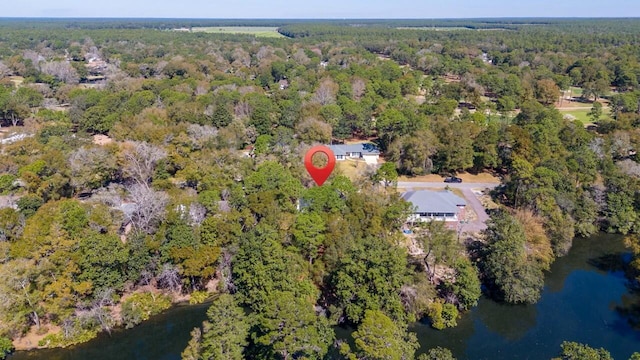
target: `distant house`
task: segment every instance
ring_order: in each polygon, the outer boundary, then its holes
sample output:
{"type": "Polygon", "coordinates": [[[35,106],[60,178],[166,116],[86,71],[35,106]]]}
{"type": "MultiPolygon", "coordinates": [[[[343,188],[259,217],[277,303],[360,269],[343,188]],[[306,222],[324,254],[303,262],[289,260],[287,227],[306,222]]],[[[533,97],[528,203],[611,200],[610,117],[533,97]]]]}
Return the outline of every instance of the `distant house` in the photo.
{"type": "Polygon", "coordinates": [[[366,162],[372,164],[377,164],[380,154],[380,152],[375,144],[369,143],[359,143],[357,144],[329,145],[329,147],[333,152],[337,161],[340,161],[348,159],[362,159],[366,162]]]}
{"type": "Polygon", "coordinates": [[[401,198],[413,204],[414,208],[414,213],[410,216],[408,220],[413,222],[418,221],[430,221],[435,220],[449,222],[457,222],[464,217],[464,212],[466,205],[466,200],[458,196],[447,190],[440,191],[422,190],[417,191],[410,191],[403,194],[401,198]]]}

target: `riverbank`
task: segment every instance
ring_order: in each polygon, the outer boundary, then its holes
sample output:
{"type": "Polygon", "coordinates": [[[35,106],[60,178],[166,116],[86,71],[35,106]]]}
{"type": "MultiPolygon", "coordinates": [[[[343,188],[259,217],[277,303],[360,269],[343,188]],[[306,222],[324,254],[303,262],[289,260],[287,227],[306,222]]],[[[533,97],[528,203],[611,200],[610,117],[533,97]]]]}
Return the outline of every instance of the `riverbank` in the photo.
{"type": "MultiPolygon", "coordinates": [[[[621,236],[600,234],[588,239],[576,239],[572,248],[567,256],[557,259],[547,274],[541,300],[535,305],[504,305],[483,297],[477,307],[459,318],[457,327],[439,331],[432,329],[428,324],[416,323],[411,326],[411,330],[416,332],[421,346],[418,352],[422,353],[435,346],[449,347],[458,359],[507,359],[524,358],[548,359],[559,355],[561,341],[577,341],[596,347],[604,347],[617,359],[627,359],[640,343],[640,331],[634,330],[622,310],[625,304],[640,303],[640,297],[629,292],[624,274],[621,270],[599,268],[594,260],[627,254],[621,236]]],[[[11,356],[10,360],[30,360],[34,359],[67,360],[162,359],[177,360],[189,341],[191,329],[201,325],[210,303],[195,305],[180,304],[131,329],[116,329],[110,334],[103,333],[90,342],[65,349],[49,349],[19,352],[11,356]]],[[[341,333],[341,338],[348,337],[349,333],[341,333]]]]}
{"type": "MultiPolygon", "coordinates": [[[[12,341],[14,348],[16,352],[55,348],[59,346],[63,348],[89,342],[99,336],[102,332],[91,333],[91,336],[83,336],[82,338],[65,345],[56,344],[52,346],[47,345],[43,345],[48,339],[62,332],[62,327],[52,324],[44,324],[39,327],[33,325],[25,335],[12,341]]],[[[191,294],[185,294],[178,292],[165,292],[151,286],[143,286],[134,292],[124,294],[119,303],[106,307],[115,324],[108,332],[125,328],[122,315],[122,304],[133,295],[137,294],[152,293],[158,296],[162,295],[169,298],[172,307],[183,305],[189,305],[192,298],[191,294]]],[[[146,317],[152,317],[159,314],[156,312],[151,312],[146,317]]],[[[161,311],[166,310],[166,307],[161,307],[161,311]]],[[[211,287],[207,285],[207,290],[211,287]]],[[[209,293],[209,297],[213,294],[209,293]]]]}

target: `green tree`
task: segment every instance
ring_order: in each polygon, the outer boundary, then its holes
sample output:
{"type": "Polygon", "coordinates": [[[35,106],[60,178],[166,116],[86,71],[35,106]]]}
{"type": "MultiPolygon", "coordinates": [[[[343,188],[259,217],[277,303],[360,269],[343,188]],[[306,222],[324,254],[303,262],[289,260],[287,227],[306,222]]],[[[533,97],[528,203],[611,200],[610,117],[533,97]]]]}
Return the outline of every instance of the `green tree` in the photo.
{"type": "Polygon", "coordinates": [[[193,359],[194,360],[204,359],[211,360],[244,359],[243,353],[248,344],[248,340],[250,325],[244,310],[237,305],[232,295],[226,294],[222,294],[215,300],[207,311],[207,321],[203,322],[203,328],[201,332],[199,328],[194,329],[191,340],[189,344],[182,354],[182,358],[185,360],[193,359]]]}
{"type": "Polygon", "coordinates": [[[409,332],[400,325],[393,321],[382,312],[375,310],[367,310],[364,314],[364,318],[358,328],[352,335],[354,339],[355,346],[352,355],[355,355],[355,359],[388,360],[409,360],[414,358],[415,351],[418,347],[418,343],[415,334],[409,332]]]}
{"type": "Polygon", "coordinates": [[[324,219],[317,212],[302,212],[296,219],[292,229],[293,241],[294,246],[298,248],[302,255],[312,263],[314,259],[318,256],[318,252],[324,241],[325,236],[324,233],[326,227],[324,219]]]}
{"type": "Polygon", "coordinates": [[[37,266],[34,261],[22,259],[17,259],[0,265],[0,274],[3,280],[0,284],[0,292],[2,301],[0,301],[0,333],[13,335],[17,336],[25,332],[29,325],[34,324],[38,327],[40,326],[40,319],[43,314],[42,308],[39,303],[43,291],[38,287],[37,280],[43,269],[37,266]]]}
{"type": "Polygon", "coordinates": [[[431,282],[435,282],[435,269],[436,265],[441,264],[453,265],[459,256],[461,248],[454,231],[447,228],[444,222],[438,221],[432,221],[427,223],[426,228],[418,234],[417,241],[422,246],[424,253],[423,261],[428,278],[431,282]]]}
{"type": "Polygon", "coordinates": [[[417,360],[456,360],[452,353],[449,349],[440,347],[436,347],[428,350],[427,353],[418,356],[417,360]]]}
{"type": "Polygon", "coordinates": [[[431,324],[433,328],[440,330],[450,327],[455,327],[457,324],[457,318],[459,314],[457,309],[454,304],[445,303],[441,300],[438,300],[430,305],[428,311],[428,315],[431,320],[431,324]]]}
{"type": "Polygon", "coordinates": [[[399,296],[399,290],[405,281],[406,269],[406,257],[400,249],[389,245],[384,239],[372,237],[360,240],[351,246],[340,260],[336,270],[332,277],[331,282],[337,300],[337,304],[343,311],[349,321],[357,324],[362,321],[366,310],[380,310],[397,320],[401,320],[405,317],[399,296]]]}
{"type": "Polygon", "coordinates": [[[265,199],[271,198],[280,209],[293,212],[295,208],[295,203],[299,196],[302,188],[299,180],[293,177],[290,171],[277,162],[271,161],[266,161],[259,166],[257,170],[248,176],[245,180],[245,191],[247,195],[249,203],[249,207],[255,212],[262,216],[267,216],[266,212],[261,210],[266,204],[265,199]]]}
{"type": "Polygon", "coordinates": [[[218,104],[216,107],[212,116],[212,123],[215,127],[220,128],[226,127],[233,121],[233,117],[225,104],[218,104]]]}
{"type": "Polygon", "coordinates": [[[603,113],[602,109],[603,107],[601,103],[597,101],[595,101],[592,107],[587,115],[588,115],[592,122],[597,123],[602,115],[603,113]]]}
{"type": "Polygon", "coordinates": [[[43,205],[44,201],[40,196],[32,194],[28,194],[20,198],[17,202],[16,201],[19,210],[25,217],[29,217],[36,213],[37,210],[43,205]]]}
{"type": "Polygon", "coordinates": [[[565,360],[613,360],[613,359],[609,352],[602,348],[596,349],[590,347],[586,345],[574,342],[570,342],[564,341],[561,345],[562,350],[560,359],[565,360]]]}
{"type": "Polygon", "coordinates": [[[278,233],[271,226],[259,225],[242,240],[232,268],[234,283],[237,287],[241,302],[256,312],[262,312],[270,296],[275,292],[294,292],[300,297],[306,297],[311,296],[315,298],[316,289],[306,280],[298,281],[301,272],[296,265],[294,255],[284,249],[278,237],[278,233]]]}
{"type": "Polygon", "coordinates": [[[256,330],[253,335],[256,343],[260,348],[256,357],[260,359],[297,359],[301,358],[308,359],[323,359],[335,336],[328,320],[323,315],[317,315],[311,302],[290,292],[276,292],[271,294],[267,300],[263,311],[257,313],[256,330]]]}
{"type": "Polygon", "coordinates": [[[135,293],[122,302],[122,308],[121,313],[123,322],[127,328],[131,328],[143,321],[148,320],[151,316],[159,313],[164,310],[168,309],[171,305],[170,299],[167,295],[150,292],[144,292],[140,293],[135,293]]]}
{"type": "Polygon", "coordinates": [[[393,186],[397,185],[398,175],[396,169],[395,164],[388,162],[380,166],[380,167],[376,172],[373,178],[376,183],[382,181],[385,187],[393,186]]]}
{"type": "Polygon", "coordinates": [[[128,252],[125,246],[117,235],[113,234],[107,234],[91,233],[81,238],[79,243],[78,256],[78,264],[80,267],[80,274],[77,278],[82,281],[90,281],[93,286],[95,292],[110,288],[116,290],[120,290],[126,280],[125,272],[128,259],[128,252]]]}
{"type": "Polygon", "coordinates": [[[490,284],[495,290],[498,298],[510,303],[534,303],[539,299],[544,277],[542,270],[537,264],[527,261],[527,255],[525,251],[526,239],[523,226],[512,216],[504,211],[493,214],[486,230],[487,240],[489,244],[486,249],[486,254],[483,265],[486,276],[490,284]]]}
{"type": "Polygon", "coordinates": [[[473,264],[465,257],[460,257],[455,263],[454,268],[456,272],[455,281],[453,284],[446,284],[446,288],[450,288],[458,303],[458,305],[462,310],[467,310],[476,305],[478,300],[482,294],[481,289],[481,284],[479,279],[477,270],[473,264]]]}

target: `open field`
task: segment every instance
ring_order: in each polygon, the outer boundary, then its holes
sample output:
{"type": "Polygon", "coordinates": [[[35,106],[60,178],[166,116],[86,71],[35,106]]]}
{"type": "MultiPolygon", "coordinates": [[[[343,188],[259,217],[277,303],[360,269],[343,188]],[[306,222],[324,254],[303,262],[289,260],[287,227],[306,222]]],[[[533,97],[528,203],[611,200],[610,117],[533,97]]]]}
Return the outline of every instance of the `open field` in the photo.
{"type": "Polygon", "coordinates": [[[231,26],[229,27],[193,27],[191,31],[194,32],[202,32],[216,34],[242,34],[253,35],[257,37],[270,38],[283,38],[284,36],[277,32],[277,27],[239,27],[231,26]]]}

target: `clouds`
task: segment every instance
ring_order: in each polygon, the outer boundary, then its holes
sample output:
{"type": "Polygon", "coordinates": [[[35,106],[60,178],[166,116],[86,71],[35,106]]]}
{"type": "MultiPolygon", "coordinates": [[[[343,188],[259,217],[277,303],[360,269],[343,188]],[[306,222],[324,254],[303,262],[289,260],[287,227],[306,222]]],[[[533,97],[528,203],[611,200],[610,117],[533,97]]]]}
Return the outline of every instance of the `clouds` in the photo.
{"type": "Polygon", "coordinates": [[[119,0],[97,1],[73,0],[57,0],[53,8],[51,0],[24,0],[13,2],[12,6],[4,8],[2,16],[19,17],[150,17],[173,18],[441,18],[482,17],[593,17],[640,16],[640,2],[629,0],[610,0],[605,8],[596,0],[525,0],[521,1],[493,0],[482,1],[474,0],[393,0],[317,0],[313,1],[265,0],[184,0],[177,2],[173,0],[119,0]]]}

